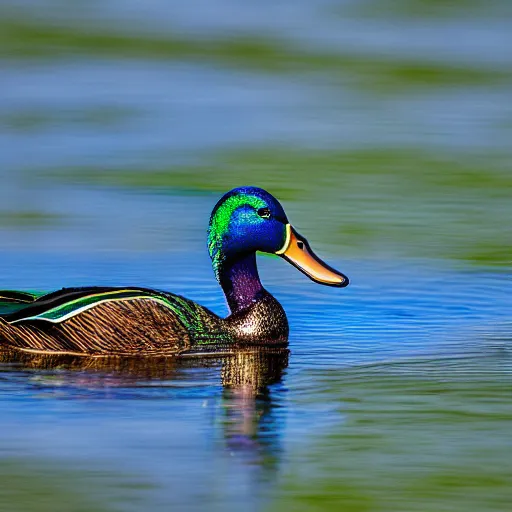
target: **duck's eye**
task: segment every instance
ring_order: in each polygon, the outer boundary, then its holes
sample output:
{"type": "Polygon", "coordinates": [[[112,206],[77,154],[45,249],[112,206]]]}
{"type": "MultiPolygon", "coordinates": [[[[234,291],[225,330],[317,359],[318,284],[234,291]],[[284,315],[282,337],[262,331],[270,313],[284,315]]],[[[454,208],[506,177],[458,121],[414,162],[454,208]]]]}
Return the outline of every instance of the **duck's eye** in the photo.
{"type": "Polygon", "coordinates": [[[271,217],[271,213],[269,208],[261,208],[257,210],[258,215],[261,217],[265,219],[269,219],[271,217]]]}
{"type": "Polygon", "coordinates": [[[301,250],[305,249],[304,248],[304,243],[302,241],[298,240],[297,243],[298,248],[301,250]]]}

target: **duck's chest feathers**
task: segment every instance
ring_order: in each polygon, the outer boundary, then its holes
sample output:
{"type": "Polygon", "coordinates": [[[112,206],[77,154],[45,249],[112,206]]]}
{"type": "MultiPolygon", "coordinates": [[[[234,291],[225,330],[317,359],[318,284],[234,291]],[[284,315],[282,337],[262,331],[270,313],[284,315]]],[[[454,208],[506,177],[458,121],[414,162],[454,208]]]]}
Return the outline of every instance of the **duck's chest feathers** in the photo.
{"type": "Polygon", "coordinates": [[[284,310],[280,303],[271,295],[263,289],[261,296],[257,299],[248,307],[234,313],[226,318],[224,322],[228,330],[236,341],[245,344],[253,344],[269,343],[282,344],[287,342],[289,330],[287,318],[284,310]]]}

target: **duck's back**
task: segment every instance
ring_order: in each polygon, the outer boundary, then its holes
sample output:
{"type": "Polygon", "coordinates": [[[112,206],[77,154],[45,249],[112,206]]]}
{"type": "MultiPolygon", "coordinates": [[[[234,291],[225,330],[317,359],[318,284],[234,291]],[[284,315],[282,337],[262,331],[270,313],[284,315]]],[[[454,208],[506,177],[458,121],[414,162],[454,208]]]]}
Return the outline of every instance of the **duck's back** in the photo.
{"type": "Polygon", "coordinates": [[[178,354],[189,350],[196,335],[214,327],[219,319],[212,312],[181,296],[144,288],[122,288],[92,287],[88,288],[70,288],[42,296],[15,311],[0,313],[0,342],[22,350],[52,353],[65,353],[85,355],[127,355],[178,354]]]}

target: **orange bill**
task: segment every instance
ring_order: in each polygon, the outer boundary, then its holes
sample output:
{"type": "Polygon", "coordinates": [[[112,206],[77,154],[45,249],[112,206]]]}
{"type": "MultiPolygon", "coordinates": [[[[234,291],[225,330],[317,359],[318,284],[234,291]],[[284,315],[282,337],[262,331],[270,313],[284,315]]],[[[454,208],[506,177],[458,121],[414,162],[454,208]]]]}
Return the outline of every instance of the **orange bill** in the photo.
{"type": "Polygon", "coordinates": [[[349,280],[346,276],[332,268],[315,255],[306,239],[299,235],[291,225],[287,223],[286,228],[286,239],[282,248],[275,253],[284,258],[314,281],[321,284],[339,287],[344,287],[349,284],[349,280]]]}

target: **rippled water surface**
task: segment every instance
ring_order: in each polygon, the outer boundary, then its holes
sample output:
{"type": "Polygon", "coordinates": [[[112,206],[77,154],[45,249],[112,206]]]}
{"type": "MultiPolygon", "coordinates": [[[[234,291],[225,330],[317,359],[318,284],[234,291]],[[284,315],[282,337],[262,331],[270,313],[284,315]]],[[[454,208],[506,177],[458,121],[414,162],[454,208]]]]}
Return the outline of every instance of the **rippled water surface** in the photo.
{"type": "Polygon", "coordinates": [[[199,361],[107,362],[36,358],[20,360],[5,352],[0,356],[0,509],[8,511],[212,510],[387,511],[506,511],[512,502],[512,332],[511,299],[512,134],[510,2],[472,0],[444,3],[431,0],[234,2],[166,2],[4,1],[0,7],[0,248],[1,288],[45,290],[84,285],[139,285],[174,291],[226,315],[225,300],[213,277],[204,241],[209,213],[222,193],[243,183],[265,187],[281,200],[292,222],[326,260],[351,278],[350,287],[340,290],[317,286],[279,258],[259,257],[262,281],[286,308],[291,327],[290,354],[242,353],[230,358],[199,361]]]}

